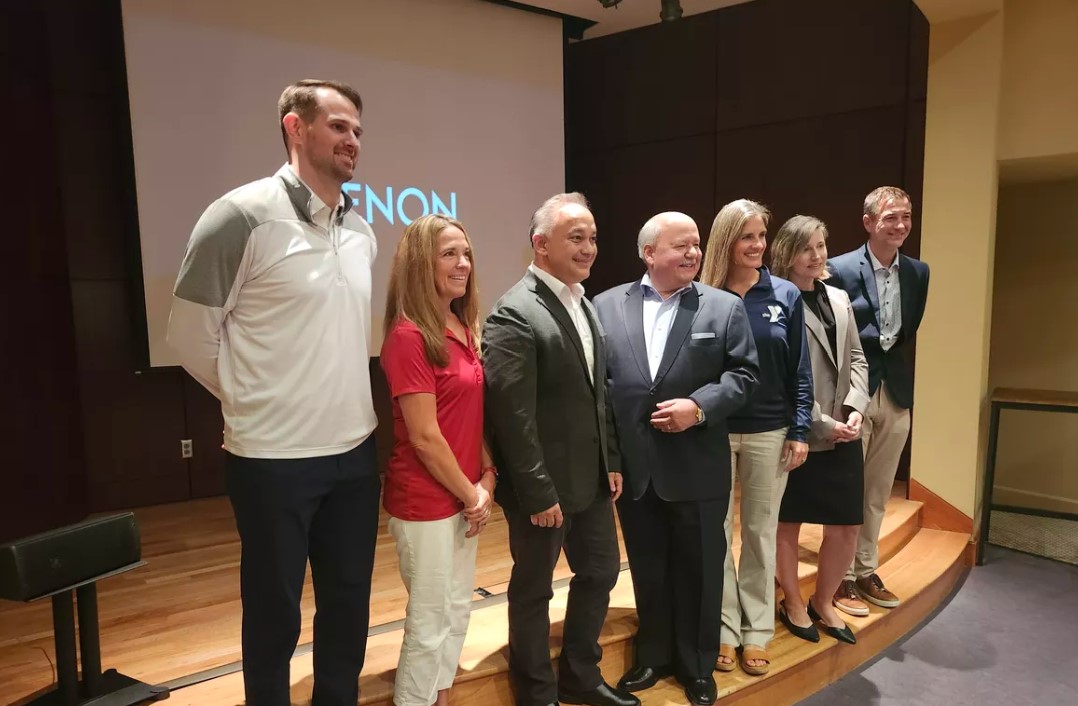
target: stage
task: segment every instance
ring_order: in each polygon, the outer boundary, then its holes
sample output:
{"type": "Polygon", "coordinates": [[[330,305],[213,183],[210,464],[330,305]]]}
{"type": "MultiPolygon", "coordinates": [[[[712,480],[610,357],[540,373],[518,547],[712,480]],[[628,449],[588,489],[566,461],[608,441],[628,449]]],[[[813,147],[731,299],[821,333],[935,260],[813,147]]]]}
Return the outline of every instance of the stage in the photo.
{"type": "MultiPolygon", "coordinates": [[[[168,684],[175,689],[169,703],[211,706],[242,703],[242,680],[239,671],[240,650],[239,543],[227,498],[215,498],[135,510],[142,534],[144,567],[99,583],[102,666],[114,668],[149,683],[168,684]]],[[[497,509],[479,541],[474,612],[458,684],[480,688],[484,678],[504,673],[506,634],[504,596],[511,568],[505,519],[497,509]]],[[[50,687],[54,679],[50,602],[40,601],[32,604],[0,603],[0,704],[17,704],[50,687]]],[[[383,516],[379,531],[371,599],[372,626],[361,689],[361,702],[384,702],[389,699],[407,597],[398,574],[395,549],[383,516]]],[[[625,564],[613,596],[603,638],[609,658],[624,660],[625,648],[612,649],[613,645],[627,644],[635,627],[631,582],[625,564]]],[[[919,529],[920,505],[896,495],[889,504],[882,542],[885,556],[892,556],[912,539],[919,529]]],[[[303,617],[300,646],[293,661],[293,701],[302,704],[310,692],[310,654],[314,605],[309,573],[303,596],[303,617]]],[[[555,574],[555,596],[552,606],[552,648],[557,648],[569,569],[563,558],[555,574]]],[[[802,534],[802,584],[815,580],[815,552],[822,534],[819,527],[806,526],[802,534]]],[[[511,703],[501,678],[484,687],[487,701],[511,703]]],[[[605,666],[608,682],[620,677],[621,665],[605,666]]]]}

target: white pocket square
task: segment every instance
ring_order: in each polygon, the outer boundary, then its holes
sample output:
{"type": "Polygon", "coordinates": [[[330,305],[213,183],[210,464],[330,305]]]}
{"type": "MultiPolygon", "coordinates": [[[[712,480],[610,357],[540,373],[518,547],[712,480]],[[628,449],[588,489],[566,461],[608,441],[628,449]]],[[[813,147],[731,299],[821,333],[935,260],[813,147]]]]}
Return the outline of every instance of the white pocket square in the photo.
{"type": "Polygon", "coordinates": [[[713,332],[699,332],[690,334],[693,340],[716,338],[716,334],[713,332]]]}

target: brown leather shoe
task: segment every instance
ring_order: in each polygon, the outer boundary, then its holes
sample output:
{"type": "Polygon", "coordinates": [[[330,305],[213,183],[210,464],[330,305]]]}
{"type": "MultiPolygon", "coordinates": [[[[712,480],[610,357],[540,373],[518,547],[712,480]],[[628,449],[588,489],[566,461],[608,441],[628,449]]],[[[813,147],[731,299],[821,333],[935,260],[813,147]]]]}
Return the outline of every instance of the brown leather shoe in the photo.
{"type": "Polygon", "coordinates": [[[900,603],[900,599],[894,594],[886,589],[883,582],[875,572],[870,575],[856,579],[856,584],[857,590],[861,597],[869,602],[884,608],[896,608],[900,603]]]}
{"type": "Polygon", "coordinates": [[[859,598],[855,582],[852,580],[844,580],[840,585],[832,600],[834,607],[850,615],[858,617],[868,616],[870,612],[869,606],[859,598]]]}

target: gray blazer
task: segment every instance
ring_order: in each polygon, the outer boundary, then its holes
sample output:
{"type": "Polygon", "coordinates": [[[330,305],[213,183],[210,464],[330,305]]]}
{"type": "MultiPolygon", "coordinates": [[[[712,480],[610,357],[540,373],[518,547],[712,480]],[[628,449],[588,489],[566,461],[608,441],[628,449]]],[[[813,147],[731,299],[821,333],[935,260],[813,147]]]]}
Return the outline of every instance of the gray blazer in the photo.
{"type": "Polygon", "coordinates": [[[848,415],[843,412],[843,407],[850,407],[865,415],[870,399],[868,388],[868,363],[864,354],[853,309],[848,295],[843,290],[825,285],[826,293],[834,314],[836,325],[836,343],[839,359],[834,359],[823,323],[807,305],[803,304],[806,327],[810,334],[808,338],[813,377],[815,401],[812,412],[812,421],[809,442],[810,451],[832,450],[836,444],[829,439],[838,421],[844,421],[848,415]]]}
{"type": "Polygon", "coordinates": [[[603,331],[589,301],[582,300],[594,342],[594,383],[588,375],[582,341],[564,305],[545,284],[529,272],[499,300],[484,324],[482,342],[485,383],[485,414],[492,455],[499,472],[495,498],[505,509],[534,515],[559,503],[564,514],[585,510],[600,492],[609,493],[607,472],[620,471],[621,462],[612,415],[607,405],[605,345],[603,331]]]}

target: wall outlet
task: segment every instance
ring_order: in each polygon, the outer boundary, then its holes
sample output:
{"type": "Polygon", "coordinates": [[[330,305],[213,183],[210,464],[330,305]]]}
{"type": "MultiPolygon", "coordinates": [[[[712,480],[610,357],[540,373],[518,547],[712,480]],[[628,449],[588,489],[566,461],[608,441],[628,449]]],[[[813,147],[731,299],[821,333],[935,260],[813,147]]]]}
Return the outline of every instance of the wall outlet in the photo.
{"type": "Polygon", "coordinates": [[[181,458],[191,458],[193,455],[193,441],[189,439],[182,439],[181,442],[181,458]]]}

